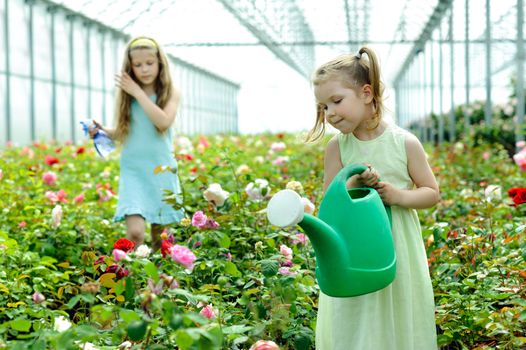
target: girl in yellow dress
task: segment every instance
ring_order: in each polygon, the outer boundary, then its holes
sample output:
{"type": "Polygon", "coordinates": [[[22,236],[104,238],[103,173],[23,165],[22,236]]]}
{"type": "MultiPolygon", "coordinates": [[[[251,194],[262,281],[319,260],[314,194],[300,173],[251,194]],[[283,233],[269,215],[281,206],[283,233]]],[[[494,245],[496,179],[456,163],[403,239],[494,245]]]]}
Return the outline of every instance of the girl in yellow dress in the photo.
{"type": "Polygon", "coordinates": [[[365,163],[370,167],[364,173],[351,177],[347,183],[348,187],[370,186],[376,189],[385,204],[392,207],[392,231],[397,257],[397,269],[395,281],[385,288],[376,292],[351,298],[335,298],[320,293],[316,334],[316,350],[437,350],[433,291],[418,217],[415,209],[433,207],[440,199],[439,188],[427,160],[422,145],[414,135],[382,119],[383,106],[382,99],[383,86],[380,77],[380,70],[376,55],[370,48],[362,47],[357,54],[343,55],[323,65],[316,70],[313,80],[318,109],[316,123],[307,138],[311,141],[322,138],[327,122],[339,131],[326,145],[324,168],[324,191],[341,168],[350,163],[365,163]]]}

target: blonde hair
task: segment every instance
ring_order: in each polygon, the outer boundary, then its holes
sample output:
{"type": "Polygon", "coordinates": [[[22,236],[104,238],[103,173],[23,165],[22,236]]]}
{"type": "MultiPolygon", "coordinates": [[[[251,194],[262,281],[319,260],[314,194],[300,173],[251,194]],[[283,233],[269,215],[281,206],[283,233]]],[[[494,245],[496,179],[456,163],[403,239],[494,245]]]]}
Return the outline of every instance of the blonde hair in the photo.
{"type": "MultiPolygon", "coordinates": [[[[348,54],[342,55],[320,66],[313,75],[312,82],[315,86],[331,80],[339,80],[348,87],[356,91],[367,84],[371,85],[372,92],[374,113],[375,126],[370,129],[375,129],[379,124],[384,111],[383,98],[383,94],[384,86],[380,78],[380,68],[377,57],[373,50],[367,47],[362,47],[357,54],[348,54]],[[368,59],[361,56],[365,53],[368,57],[368,59]]],[[[325,113],[324,109],[321,105],[317,105],[316,112],[316,121],[314,126],[308,133],[306,137],[306,142],[315,142],[324,136],[325,132],[325,113]]]]}
{"type": "MultiPolygon", "coordinates": [[[[135,50],[142,49],[150,49],[156,51],[156,55],[159,63],[159,70],[158,75],[155,81],[155,91],[157,98],[156,104],[161,108],[164,108],[172,96],[173,90],[172,81],[170,73],[168,60],[165,54],[158,44],[154,39],[146,37],[138,37],[133,39],[127,44],[122,65],[122,71],[128,73],[133,80],[138,83],[138,78],[134,75],[131,63],[131,57],[130,53],[135,50]]],[[[116,127],[114,136],[116,140],[124,142],[129,134],[131,119],[131,108],[132,96],[118,88],[116,100],[116,109],[115,113],[116,123],[116,127]]]]}

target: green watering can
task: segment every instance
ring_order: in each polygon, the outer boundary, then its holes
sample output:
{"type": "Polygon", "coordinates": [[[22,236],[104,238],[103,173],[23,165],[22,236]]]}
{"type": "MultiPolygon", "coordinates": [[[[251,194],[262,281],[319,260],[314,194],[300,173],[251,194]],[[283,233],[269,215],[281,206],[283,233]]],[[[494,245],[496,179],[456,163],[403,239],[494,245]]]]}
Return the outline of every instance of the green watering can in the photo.
{"type": "Polygon", "coordinates": [[[319,208],[318,218],[304,212],[304,206],[299,195],[291,190],[284,190],[275,194],[269,202],[267,209],[268,220],[275,226],[286,227],[298,224],[308,236],[314,248],[317,263],[316,275],[321,292],[333,297],[350,297],[370,293],[384,288],[394,280],[396,271],[396,257],[391,229],[391,207],[385,207],[378,193],[372,188],[354,188],[347,191],[346,182],[349,177],[361,173],[367,169],[365,165],[350,164],[339,171],[328,188],[319,208]]]}

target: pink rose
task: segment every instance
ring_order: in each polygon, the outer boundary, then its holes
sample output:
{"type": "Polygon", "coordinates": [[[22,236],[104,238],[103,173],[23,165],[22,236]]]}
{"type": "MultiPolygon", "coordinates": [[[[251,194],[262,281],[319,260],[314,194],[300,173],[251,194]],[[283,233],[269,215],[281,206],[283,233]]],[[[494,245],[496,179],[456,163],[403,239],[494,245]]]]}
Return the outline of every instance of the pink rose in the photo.
{"type": "Polygon", "coordinates": [[[293,276],[297,274],[298,273],[294,271],[290,271],[290,267],[286,267],[280,267],[278,271],[281,274],[287,276],[293,276]]]}
{"type": "Polygon", "coordinates": [[[189,270],[192,270],[194,266],[194,262],[196,258],[195,254],[188,248],[184,246],[178,245],[176,244],[169,249],[170,254],[172,258],[175,262],[179,263],[189,270]]]}
{"type": "Polygon", "coordinates": [[[51,201],[53,203],[61,202],[66,203],[67,203],[67,198],[66,200],[67,195],[65,191],[62,189],[57,192],[56,193],[52,191],[46,191],[45,193],[45,197],[51,201]]]}
{"type": "Polygon", "coordinates": [[[259,340],[251,346],[249,350],[280,350],[278,346],[275,342],[271,341],[259,340]]]}
{"type": "Polygon", "coordinates": [[[307,238],[305,234],[301,233],[297,233],[295,237],[292,238],[292,244],[305,244],[308,238],[307,238]]]}
{"type": "Polygon", "coordinates": [[[207,219],[205,225],[202,227],[199,228],[210,229],[216,229],[220,227],[220,226],[215,220],[208,218],[207,219]]]}
{"type": "Polygon", "coordinates": [[[488,160],[490,157],[490,153],[486,151],[486,152],[483,153],[483,158],[484,160],[488,160]]]}
{"type": "Polygon", "coordinates": [[[85,197],[84,193],[82,193],[78,195],[74,198],[74,202],[78,204],[82,203],[84,201],[85,197]]]}
{"type": "Polygon", "coordinates": [[[216,314],[214,310],[211,305],[206,305],[200,312],[200,314],[209,319],[212,319],[216,317],[216,314]]]}
{"type": "Polygon", "coordinates": [[[280,166],[284,165],[289,161],[289,157],[287,156],[279,156],[274,160],[273,159],[272,164],[275,165],[280,166]]]}
{"type": "Polygon", "coordinates": [[[292,249],[283,244],[280,247],[280,253],[287,259],[292,259],[292,249]]]}
{"type": "Polygon", "coordinates": [[[199,228],[203,228],[207,223],[207,216],[201,211],[196,211],[192,217],[192,225],[195,227],[199,228]]]}
{"type": "Polygon", "coordinates": [[[127,253],[119,249],[113,249],[112,253],[115,261],[117,262],[123,259],[126,259],[127,257],[127,253]]]}
{"type": "Polygon", "coordinates": [[[53,172],[50,171],[43,174],[42,179],[46,184],[51,186],[54,185],[57,180],[57,175],[53,172]]]}
{"type": "Polygon", "coordinates": [[[521,151],[513,156],[513,158],[515,162],[520,168],[522,171],[526,171],[526,151],[521,151]]]}
{"type": "Polygon", "coordinates": [[[275,142],[271,144],[271,147],[270,147],[273,152],[277,152],[282,151],[286,148],[286,146],[284,142],[275,142]]]}
{"type": "Polygon", "coordinates": [[[39,292],[36,292],[32,295],[32,299],[35,304],[39,304],[45,300],[46,299],[44,295],[39,292]]]}

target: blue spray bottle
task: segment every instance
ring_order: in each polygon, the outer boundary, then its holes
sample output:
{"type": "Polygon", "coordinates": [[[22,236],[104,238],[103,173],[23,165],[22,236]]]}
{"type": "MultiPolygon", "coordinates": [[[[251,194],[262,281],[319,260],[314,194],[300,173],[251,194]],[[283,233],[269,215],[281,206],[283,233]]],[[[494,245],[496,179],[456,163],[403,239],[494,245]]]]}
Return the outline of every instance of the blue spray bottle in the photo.
{"type": "MultiPolygon", "coordinates": [[[[93,138],[93,142],[96,150],[99,155],[103,158],[105,158],[115,149],[115,145],[113,141],[109,135],[105,131],[98,129],[96,133],[93,138]]],[[[90,123],[86,121],[79,121],[86,135],[89,134],[90,123]]],[[[94,124],[90,125],[94,127],[94,124]]]]}

